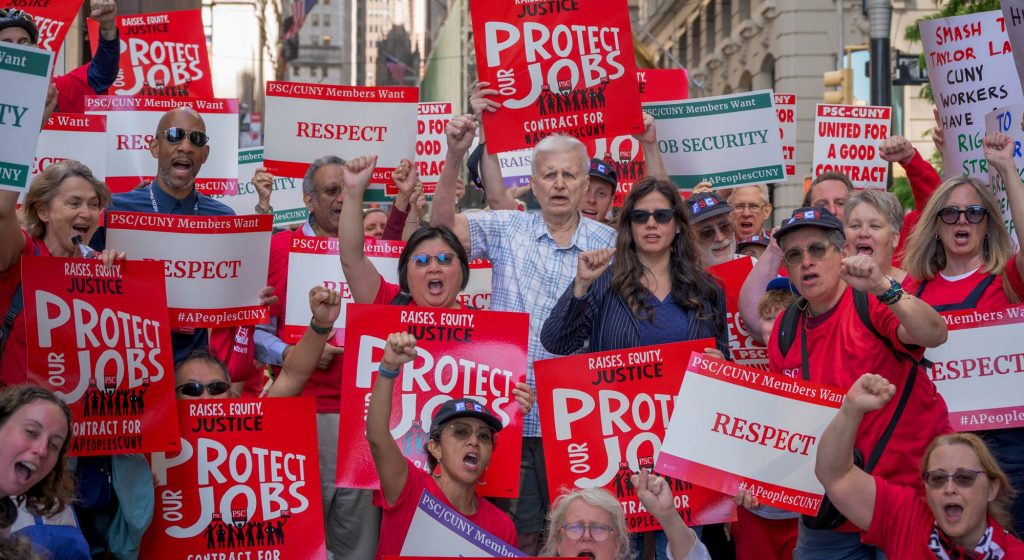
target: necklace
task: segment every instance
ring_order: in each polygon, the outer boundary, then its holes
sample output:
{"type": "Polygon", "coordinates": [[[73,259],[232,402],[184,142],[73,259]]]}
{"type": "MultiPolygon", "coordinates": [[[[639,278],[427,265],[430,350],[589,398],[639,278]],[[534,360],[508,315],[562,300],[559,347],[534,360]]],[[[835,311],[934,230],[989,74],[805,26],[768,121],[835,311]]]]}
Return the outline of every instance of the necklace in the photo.
{"type": "MultiPolygon", "coordinates": [[[[148,193],[154,213],[160,213],[154,194],[153,189],[153,182],[148,187],[148,193]]],[[[196,198],[193,209],[193,215],[197,215],[199,206],[199,195],[198,191],[195,192],[196,198]]]]}

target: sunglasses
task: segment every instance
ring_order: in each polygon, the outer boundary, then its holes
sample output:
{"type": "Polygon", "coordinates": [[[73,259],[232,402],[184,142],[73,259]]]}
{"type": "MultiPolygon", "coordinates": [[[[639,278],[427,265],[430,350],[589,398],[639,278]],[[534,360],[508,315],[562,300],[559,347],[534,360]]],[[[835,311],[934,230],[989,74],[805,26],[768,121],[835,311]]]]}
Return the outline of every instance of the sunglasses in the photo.
{"type": "Polygon", "coordinates": [[[943,208],[939,210],[937,216],[944,223],[948,225],[953,225],[959,222],[961,214],[965,215],[967,222],[973,224],[977,224],[983,221],[988,212],[985,207],[978,205],[971,205],[963,209],[953,206],[943,208]]]}
{"type": "Polygon", "coordinates": [[[729,237],[734,235],[735,227],[732,221],[725,221],[723,222],[718,222],[702,227],[697,233],[700,240],[704,242],[711,242],[716,236],[716,230],[721,233],[724,237],[729,237]]]}
{"type": "Polygon", "coordinates": [[[948,474],[942,471],[927,471],[922,474],[922,479],[927,486],[932,489],[939,489],[944,487],[948,480],[952,479],[955,485],[960,488],[969,488],[973,486],[978,476],[984,474],[984,471],[968,469],[957,469],[954,473],[948,474]]]}
{"type": "Polygon", "coordinates": [[[815,261],[821,261],[826,255],[830,245],[822,242],[810,243],[806,249],[799,247],[794,247],[787,250],[783,255],[783,259],[787,265],[792,266],[800,264],[803,260],[803,256],[805,252],[815,261]]]}
{"type": "Polygon", "coordinates": [[[565,536],[569,539],[575,541],[581,539],[585,532],[589,532],[590,536],[593,541],[600,542],[606,541],[614,530],[613,527],[601,524],[596,524],[573,523],[563,525],[562,530],[565,536]]]}
{"type": "Polygon", "coordinates": [[[163,135],[170,144],[175,145],[180,144],[187,137],[194,146],[200,148],[206,146],[210,139],[208,135],[204,132],[196,130],[190,131],[180,127],[170,127],[158,133],[158,135],[163,135]]]}
{"type": "Polygon", "coordinates": [[[230,384],[223,381],[214,381],[204,385],[198,382],[187,382],[176,387],[176,391],[183,395],[191,397],[201,397],[205,391],[211,396],[218,396],[230,390],[230,384]]]}
{"type": "MultiPolygon", "coordinates": [[[[474,433],[474,429],[471,425],[463,423],[452,423],[448,425],[453,436],[460,441],[467,441],[474,433]]],[[[478,441],[482,443],[489,444],[493,443],[494,433],[488,427],[475,432],[478,441]]]]}
{"type": "Polygon", "coordinates": [[[440,266],[444,267],[451,266],[454,262],[456,257],[454,253],[446,252],[437,255],[419,254],[413,255],[411,259],[415,266],[419,268],[425,268],[429,266],[432,260],[436,262],[440,266]]]}
{"type": "Polygon", "coordinates": [[[634,209],[629,212],[629,220],[634,224],[646,224],[652,215],[658,224],[666,224],[671,222],[674,218],[674,212],[670,209],[659,209],[652,211],[634,209]]]}

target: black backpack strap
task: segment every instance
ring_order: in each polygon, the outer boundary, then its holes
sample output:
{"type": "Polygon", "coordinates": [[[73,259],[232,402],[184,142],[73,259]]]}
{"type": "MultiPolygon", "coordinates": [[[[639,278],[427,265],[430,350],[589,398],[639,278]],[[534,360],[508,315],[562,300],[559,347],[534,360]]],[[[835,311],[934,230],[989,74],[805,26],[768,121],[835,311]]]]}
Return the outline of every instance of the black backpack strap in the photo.
{"type": "Polygon", "coordinates": [[[981,297],[988,287],[993,283],[996,278],[995,274],[989,274],[986,278],[981,281],[969,294],[962,304],[962,309],[971,309],[976,308],[981,297]]]}
{"type": "Polygon", "coordinates": [[[901,360],[908,361],[918,366],[925,368],[931,367],[932,363],[923,357],[919,359],[907,353],[897,349],[889,339],[881,334],[874,326],[870,318],[868,299],[868,294],[858,290],[853,290],[854,304],[857,313],[861,321],[877,339],[881,341],[889,350],[901,360]]]}
{"type": "Polygon", "coordinates": [[[784,313],[780,323],[778,341],[779,349],[783,356],[787,355],[794,341],[799,319],[806,301],[802,297],[788,306],[784,313]]]}

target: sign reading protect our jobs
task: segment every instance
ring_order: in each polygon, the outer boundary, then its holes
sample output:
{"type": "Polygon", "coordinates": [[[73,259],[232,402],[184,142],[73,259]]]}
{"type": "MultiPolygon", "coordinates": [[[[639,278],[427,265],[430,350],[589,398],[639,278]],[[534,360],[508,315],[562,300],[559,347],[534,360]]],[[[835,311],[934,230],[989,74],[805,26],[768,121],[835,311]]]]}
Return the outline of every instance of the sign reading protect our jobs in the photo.
{"type": "Polygon", "coordinates": [[[46,98],[53,53],[35,48],[4,42],[0,44],[0,82],[6,85],[0,89],[0,190],[26,191],[34,162],[46,98]]]}
{"type": "Polygon", "coordinates": [[[683,188],[689,188],[702,181],[709,181],[715,189],[781,181],[785,179],[782,143],[778,132],[779,124],[771,89],[716,97],[643,104],[645,110],[656,118],[659,138],[659,148],[667,171],[673,181],[683,188]]]}
{"type": "Polygon", "coordinates": [[[23,10],[27,8],[39,32],[37,47],[57,54],[62,48],[64,40],[85,0],[48,0],[27,2],[26,0],[0,0],[0,8],[10,8],[23,10]]]}

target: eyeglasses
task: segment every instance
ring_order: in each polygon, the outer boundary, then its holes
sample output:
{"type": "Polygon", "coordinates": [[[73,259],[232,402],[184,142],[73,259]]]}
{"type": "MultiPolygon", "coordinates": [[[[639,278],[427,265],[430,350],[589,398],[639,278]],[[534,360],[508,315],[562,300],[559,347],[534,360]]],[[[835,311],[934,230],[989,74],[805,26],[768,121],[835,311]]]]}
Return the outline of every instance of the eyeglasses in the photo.
{"type": "Polygon", "coordinates": [[[968,469],[957,469],[954,473],[948,474],[942,471],[927,471],[922,474],[922,479],[929,488],[936,489],[944,488],[948,480],[952,479],[955,485],[960,488],[969,488],[973,486],[978,476],[985,473],[984,471],[968,469]]]}
{"type": "Polygon", "coordinates": [[[447,267],[452,265],[456,258],[454,254],[455,253],[445,252],[437,255],[419,254],[413,255],[411,259],[415,266],[419,268],[425,268],[429,266],[432,260],[436,262],[440,266],[447,267]]]}
{"type": "MultiPolygon", "coordinates": [[[[454,438],[460,441],[467,441],[474,433],[474,429],[471,425],[464,423],[452,423],[448,425],[454,438]]],[[[487,427],[475,432],[478,441],[482,443],[489,444],[493,443],[494,432],[487,427]]]]}
{"type": "Polygon", "coordinates": [[[783,258],[786,264],[791,266],[800,264],[803,260],[803,256],[805,252],[815,261],[821,261],[826,255],[830,246],[829,244],[821,242],[816,242],[808,245],[806,249],[799,247],[794,247],[785,251],[783,258]]]}
{"type": "Polygon", "coordinates": [[[959,222],[961,214],[965,215],[967,222],[973,224],[977,224],[983,221],[988,212],[987,208],[980,205],[971,205],[963,209],[953,206],[943,208],[937,212],[938,218],[944,223],[948,225],[953,225],[959,222]]]}
{"type": "Polygon", "coordinates": [[[176,387],[176,391],[183,395],[191,397],[201,397],[204,392],[208,392],[210,396],[218,396],[230,390],[230,384],[223,381],[214,381],[204,385],[198,382],[191,382],[185,383],[176,387]]]}
{"type": "Polygon", "coordinates": [[[670,222],[674,219],[674,212],[670,209],[659,209],[652,211],[634,209],[631,210],[629,215],[630,221],[634,224],[646,224],[652,215],[658,224],[666,224],[670,222]]]}
{"type": "Polygon", "coordinates": [[[589,533],[592,540],[598,542],[604,542],[614,532],[614,528],[606,525],[594,523],[595,524],[573,523],[563,525],[562,530],[565,536],[569,539],[574,541],[579,540],[583,537],[585,531],[589,533]]]}
{"type": "Polygon", "coordinates": [[[336,199],[340,195],[342,191],[342,187],[336,185],[321,189],[316,189],[316,191],[326,196],[331,199],[336,199]]]}
{"type": "Polygon", "coordinates": [[[733,204],[732,206],[734,210],[740,212],[749,211],[753,213],[758,212],[766,206],[764,204],[752,203],[740,203],[738,204],[733,204]]]}
{"type": "Polygon", "coordinates": [[[170,144],[175,145],[180,144],[187,137],[194,146],[200,148],[206,146],[210,138],[204,132],[196,130],[190,131],[180,127],[170,127],[158,133],[158,135],[163,135],[170,144]]]}
{"type": "Polygon", "coordinates": [[[704,242],[712,241],[716,236],[716,230],[726,237],[734,236],[735,225],[730,221],[721,221],[702,227],[697,233],[700,240],[704,242]]]}

